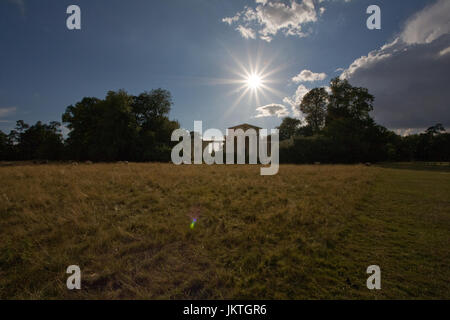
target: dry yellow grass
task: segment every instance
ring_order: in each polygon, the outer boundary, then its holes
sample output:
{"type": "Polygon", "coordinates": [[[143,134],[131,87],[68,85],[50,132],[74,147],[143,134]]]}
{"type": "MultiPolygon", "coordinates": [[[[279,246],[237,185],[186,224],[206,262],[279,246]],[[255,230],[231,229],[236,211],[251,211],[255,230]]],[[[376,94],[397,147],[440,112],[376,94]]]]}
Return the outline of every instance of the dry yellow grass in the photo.
{"type": "MultiPolygon", "coordinates": [[[[430,226],[423,230],[408,228],[408,219],[401,213],[403,209],[391,205],[387,196],[384,204],[376,205],[377,198],[385,192],[394,192],[398,186],[389,186],[387,180],[395,172],[397,181],[405,181],[416,172],[359,166],[282,166],[277,176],[259,176],[259,166],[176,166],[169,164],[133,164],[55,165],[0,167],[0,298],[39,299],[53,298],[74,299],[97,298],[202,299],[245,298],[278,299],[331,298],[449,298],[449,285],[442,280],[449,279],[448,248],[434,248],[448,239],[449,223],[448,205],[433,213],[434,239],[424,245],[423,240],[429,240],[430,226]],[[382,250],[392,245],[402,247],[406,253],[411,249],[411,260],[421,264],[424,269],[445,270],[433,278],[421,273],[420,267],[413,272],[401,268],[382,250]],[[392,265],[394,277],[383,279],[389,286],[378,292],[371,292],[365,286],[366,279],[365,268],[378,262],[388,276],[392,265]],[[82,291],[69,291],[66,287],[66,267],[79,264],[82,274],[82,291]],[[196,227],[190,230],[190,210],[198,206],[201,212],[196,227]],[[406,220],[399,239],[383,228],[401,223],[406,220]],[[427,291],[414,286],[414,278],[421,285],[428,283],[427,291]],[[408,232],[412,232],[422,238],[408,239],[408,232]],[[435,255],[422,252],[432,247],[435,255]],[[408,283],[410,290],[403,290],[403,283],[408,283]],[[380,212],[373,216],[374,205],[380,212]],[[385,238],[374,241],[383,232],[385,238]],[[379,257],[370,257],[374,249],[379,257]]],[[[438,172],[425,174],[440,185],[443,193],[439,198],[441,202],[448,203],[449,182],[438,172]]],[[[406,256],[405,266],[410,262],[406,256]]]]}

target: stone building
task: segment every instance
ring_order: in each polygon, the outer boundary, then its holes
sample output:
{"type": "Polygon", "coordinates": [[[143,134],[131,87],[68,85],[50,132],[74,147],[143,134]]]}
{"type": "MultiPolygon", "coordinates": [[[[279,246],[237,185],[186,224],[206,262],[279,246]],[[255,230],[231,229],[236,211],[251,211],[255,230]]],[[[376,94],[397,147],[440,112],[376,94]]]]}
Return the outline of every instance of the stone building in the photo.
{"type": "MultiPolygon", "coordinates": [[[[223,150],[224,158],[224,163],[226,163],[226,142],[228,130],[232,130],[236,133],[237,130],[242,130],[244,133],[251,129],[255,130],[256,134],[256,158],[259,159],[259,152],[260,132],[258,131],[263,128],[245,123],[233,127],[229,127],[225,136],[221,139],[206,139],[208,138],[202,139],[202,150],[208,149],[210,153],[220,151],[218,150],[223,150]]],[[[245,163],[249,163],[249,153],[250,139],[247,135],[245,138],[245,163]]],[[[237,137],[234,137],[234,163],[237,163],[237,137]]],[[[270,144],[271,140],[270,134],[267,138],[268,142],[267,147],[269,156],[271,151],[271,146],[270,144]]],[[[191,132],[191,138],[193,139],[195,134],[199,134],[197,133],[191,132]]],[[[192,143],[192,157],[193,155],[193,149],[194,145],[192,143]]]]}

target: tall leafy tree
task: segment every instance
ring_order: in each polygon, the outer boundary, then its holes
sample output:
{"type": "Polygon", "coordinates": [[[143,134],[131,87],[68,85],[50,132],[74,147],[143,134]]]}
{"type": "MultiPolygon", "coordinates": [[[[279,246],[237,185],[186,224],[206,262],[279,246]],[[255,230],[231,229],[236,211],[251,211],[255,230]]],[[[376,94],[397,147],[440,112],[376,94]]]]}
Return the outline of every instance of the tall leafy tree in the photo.
{"type": "Polygon", "coordinates": [[[314,134],[318,133],[322,130],[325,125],[325,121],[327,112],[328,94],[324,88],[315,88],[310,91],[304,96],[300,105],[300,109],[305,116],[306,121],[312,130],[314,134]]]}
{"type": "Polygon", "coordinates": [[[362,121],[370,119],[370,113],[373,109],[374,96],[370,94],[366,88],[354,87],[346,80],[342,80],[338,78],[331,79],[330,87],[331,93],[329,96],[329,101],[327,113],[327,121],[332,121],[332,119],[341,117],[346,118],[350,118],[362,121]]]}
{"type": "Polygon", "coordinates": [[[71,157],[78,159],[104,161],[129,160],[148,161],[165,161],[170,160],[170,149],[171,143],[170,139],[172,131],[179,127],[179,123],[169,120],[168,115],[172,102],[170,92],[161,89],[157,89],[134,96],[122,90],[108,92],[106,99],[85,98],[73,106],[69,106],[63,115],[63,119],[70,131],[67,141],[68,150],[72,150],[71,157]]]}
{"type": "Polygon", "coordinates": [[[68,156],[73,159],[81,160],[86,159],[90,159],[95,160],[94,156],[97,154],[96,146],[100,143],[97,142],[98,124],[103,115],[103,111],[101,105],[102,100],[92,97],[85,97],[79,102],[66,108],[65,112],[62,116],[62,120],[70,131],[66,141],[68,152],[68,156]]]}
{"type": "Polygon", "coordinates": [[[135,115],[139,126],[149,129],[154,129],[151,125],[156,125],[159,119],[167,116],[171,109],[173,103],[171,95],[169,91],[162,89],[155,89],[148,92],[141,93],[140,95],[133,97],[132,105],[132,109],[135,115]]]}
{"type": "Polygon", "coordinates": [[[105,99],[89,98],[84,98],[73,106],[68,107],[62,117],[63,122],[67,124],[68,129],[70,130],[67,141],[68,148],[72,151],[71,157],[76,159],[101,161],[132,160],[133,145],[136,139],[136,121],[132,111],[132,107],[133,97],[129,95],[123,90],[116,91],[109,91],[105,99]]]}
{"type": "Polygon", "coordinates": [[[170,139],[172,132],[179,127],[179,122],[169,120],[168,115],[171,109],[173,103],[171,95],[169,91],[162,89],[156,89],[141,94],[133,98],[132,108],[139,127],[138,150],[139,160],[152,161],[169,161],[172,143],[170,139]]]}
{"type": "Polygon", "coordinates": [[[16,129],[11,131],[9,137],[9,149],[12,154],[10,157],[18,160],[32,160],[36,159],[55,160],[61,159],[63,154],[63,139],[60,128],[60,123],[56,122],[52,122],[49,124],[45,124],[39,121],[31,127],[22,120],[17,121],[16,129]]]}

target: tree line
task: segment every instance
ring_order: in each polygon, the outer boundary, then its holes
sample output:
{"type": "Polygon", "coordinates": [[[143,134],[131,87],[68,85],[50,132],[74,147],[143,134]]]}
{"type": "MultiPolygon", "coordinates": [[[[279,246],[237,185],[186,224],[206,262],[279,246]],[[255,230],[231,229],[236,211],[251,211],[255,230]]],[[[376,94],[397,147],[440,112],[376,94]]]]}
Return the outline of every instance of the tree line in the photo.
{"type": "Polygon", "coordinates": [[[161,89],[156,89],[136,96],[130,95],[125,90],[109,91],[104,99],[86,97],[74,105],[67,107],[62,117],[62,122],[70,131],[65,140],[61,131],[61,123],[55,121],[45,125],[39,121],[32,127],[21,120],[17,121],[16,128],[7,135],[0,131],[0,160],[44,160],[111,161],[158,161],[165,162],[169,161],[172,147],[171,134],[175,129],[179,128],[179,123],[168,118],[172,103],[171,95],[169,91],[161,89]]]}
{"type": "MultiPolygon", "coordinates": [[[[172,148],[176,142],[171,142],[171,135],[174,130],[180,127],[177,121],[170,120],[168,116],[173,103],[169,90],[156,89],[133,96],[123,90],[109,91],[104,99],[86,97],[75,104],[67,107],[62,117],[62,122],[69,130],[67,138],[63,138],[61,122],[52,122],[45,124],[39,121],[31,126],[21,120],[17,121],[15,129],[8,134],[0,132],[0,160],[44,160],[57,161],[64,160],[87,161],[150,161],[169,162],[172,148]]],[[[316,88],[307,93],[298,107],[305,117],[304,121],[290,117],[284,118],[278,129],[280,133],[280,161],[284,163],[348,163],[394,161],[450,161],[450,135],[441,124],[430,127],[425,133],[411,135],[403,137],[377,124],[369,114],[373,109],[374,97],[364,88],[354,87],[346,80],[336,78],[331,81],[329,92],[323,88],[316,88]]]]}
{"type": "Polygon", "coordinates": [[[278,128],[280,132],[280,160],[285,163],[351,163],[393,161],[437,161],[446,162],[450,161],[450,135],[441,124],[434,125],[421,134],[416,134],[403,137],[376,123],[369,113],[373,110],[374,96],[370,94],[366,88],[354,87],[346,80],[336,78],[331,80],[329,93],[323,88],[315,88],[308,92],[303,98],[299,108],[305,117],[305,123],[298,119],[286,117],[278,128]]]}

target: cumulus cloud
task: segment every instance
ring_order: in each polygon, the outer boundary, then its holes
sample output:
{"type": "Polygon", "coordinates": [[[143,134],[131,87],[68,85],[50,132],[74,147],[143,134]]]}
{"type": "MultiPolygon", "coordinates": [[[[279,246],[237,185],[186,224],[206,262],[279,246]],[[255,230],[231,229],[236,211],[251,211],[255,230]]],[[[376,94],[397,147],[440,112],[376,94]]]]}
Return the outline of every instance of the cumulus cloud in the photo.
{"type": "Polygon", "coordinates": [[[5,108],[0,108],[0,117],[5,117],[15,113],[16,111],[16,107],[7,107],[5,108]]]}
{"type": "Polygon", "coordinates": [[[239,31],[242,36],[243,37],[247,39],[249,38],[254,39],[256,38],[254,30],[248,27],[245,27],[241,25],[240,25],[235,29],[239,31]]]}
{"type": "Polygon", "coordinates": [[[409,19],[401,35],[401,39],[408,44],[419,44],[430,43],[437,39],[443,35],[450,33],[450,21],[449,17],[450,9],[450,1],[446,0],[437,0],[434,5],[429,6],[409,19]]]}
{"type": "Polygon", "coordinates": [[[236,22],[239,18],[240,17],[225,17],[227,18],[223,18],[222,21],[223,22],[224,22],[230,25],[234,23],[232,22],[236,22]]]}
{"type": "Polygon", "coordinates": [[[324,73],[315,73],[309,70],[303,70],[296,76],[292,78],[292,81],[296,83],[305,82],[312,82],[325,80],[324,79],[328,76],[324,73]]]}
{"type": "MultiPolygon", "coordinates": [[[[235,16],[223,18],[222,21],[230,25],[236,23],[238,26],[237,30],[245,37],[246,33],[241,32],[242,28],[248,29],[257,30],[260,39],[270,42],[276,34],[280,32],[288,36],[292,36],[303,37],[307,35],[302,29],[305,24],[317,21],[318,14],[313,0],[303,0],[300,2],[293,1],[289,3],[265,0],[255,0],[256,6],[252,7],[246,6],[242,11],[238,12],[235,16]]],[[[320,8],[319,12],[324,12],[320,8]]]]}
{"type": "Polygon", "coordinates": [[[278,104],[270,104],[268,105],[259,107],[255,110],[259,113],[254,117],[256,118],[269,117],[273,117],[275,116],[281,118],[279,117],[284,117],[288,115],[289,113],[287,109],[284,105],[278,104]]]}
{"type": "Polygon", "coordinates": [[[324,6],[327,2],[334,2],[339,1],[347,3],[352,0],[255,0],[255,6],[245,6],[242,11],[237,12],[234,16],[224,18],[221,20],[229,25],[235,24],[239,27],[237,29],[243,37],[247,38],[245,32],[243,35],[239,26],[256,30],[259,38],[268,42],[272,41],[273,37],[279,33],[289,36],[304,37],[308,36],[310,32],[304,32],[305,25],[316,22],[323,15],[326,10],[324,6]]]}
{"type": "Polygon", "coordinates": [[[296,90],[295,94],[290,97],[284,97],[283,102],[291,106],[292,113],[294,117],[301,118],[303,117],[299,109],[299,105],[300,105],[303,98],[310,90],[303,85],[299,85],[296,90]]]}
{"type": "Polygon", "coordinates": [[[450,52],[449,48],[450,40],[450,1],[444,0],[438,0],[415,15],[407,21],[404,28],[395,40],[368,54],[357,59],[342,73],[341,77],[349,80],[353,85],[367,87],[375,97],[375,105],[374,116],[377,121],[392,129],[403,129],[426,128],[439,122],[450,127],[450,91],[448,87],[450,80],[450,52]]]}

